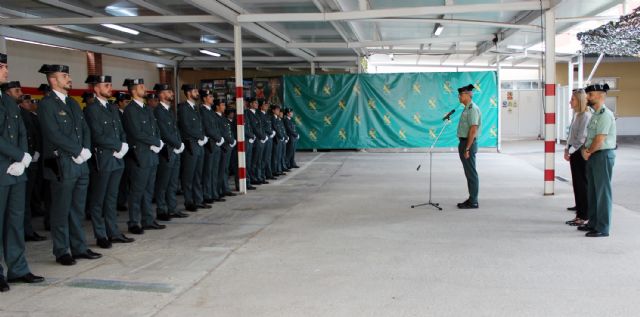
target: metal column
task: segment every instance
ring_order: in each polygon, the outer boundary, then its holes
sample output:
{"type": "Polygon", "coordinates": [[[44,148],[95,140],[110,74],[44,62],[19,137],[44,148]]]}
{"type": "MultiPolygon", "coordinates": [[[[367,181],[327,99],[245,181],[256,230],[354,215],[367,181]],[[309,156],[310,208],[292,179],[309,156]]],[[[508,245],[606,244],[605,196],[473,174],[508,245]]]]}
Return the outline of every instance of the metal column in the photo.
{"type": "Polygon", "coordinates": [[[240,193],[247,194],[246,171],[245,140],[244,137],[244,110],[243,77],[242,50],[241,26],[237,24],[234,27],[234,48],[235,70],[236,94],[236,107],[237,129],[238,162],[238,169],[239,189],[240,193]]]}
{"type": "Polygon", "coordinates": [[[555,37],[555,14],[553,10],[547,10],[545,13],[545,56],[546,60],[545,65],[545,136],[544,148],[545,150],[544,191],[544,195],[554,195],[555,165],[555,150],[556,118],[555,108],[556,97],[556,80],[555,37]]]}

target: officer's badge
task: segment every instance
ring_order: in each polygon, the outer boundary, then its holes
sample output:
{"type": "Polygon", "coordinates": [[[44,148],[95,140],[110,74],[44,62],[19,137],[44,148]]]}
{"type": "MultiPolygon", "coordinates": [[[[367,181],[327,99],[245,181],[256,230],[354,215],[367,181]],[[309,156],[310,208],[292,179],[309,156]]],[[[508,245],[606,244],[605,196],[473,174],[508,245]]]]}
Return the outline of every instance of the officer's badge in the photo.
{"type": "Polygon", "coordinates": [[[65,116],[68,114],[63,110],[61,110],[58,114],[61,116],[65,116]]]}

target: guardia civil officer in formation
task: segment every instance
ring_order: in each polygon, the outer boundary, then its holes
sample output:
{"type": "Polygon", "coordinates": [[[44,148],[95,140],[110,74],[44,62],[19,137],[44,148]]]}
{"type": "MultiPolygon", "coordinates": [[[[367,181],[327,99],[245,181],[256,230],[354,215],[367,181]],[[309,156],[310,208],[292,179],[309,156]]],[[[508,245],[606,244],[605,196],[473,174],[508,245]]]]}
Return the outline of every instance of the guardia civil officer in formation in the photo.
{"type": "Polygon", "coordinates": [[[198,208],[206,209],[211,207],[211,205],[205,204],[202,189],[202,177],[204,154],[204,146],[208,143],[209,139],[205,134],[200,111],[199,103],[199,90],[190,84],[186,84],[181,87],[187,100],[178,105],[178,124],[185,148],[181,160],[181,182],[185,203],[186,210],[191,211],[197,211],[198,208]]]}
{"type": "Polygon", "coordinates": [[[260,101],[260,111],[257,113],[260,120],[263,131],[266,137],[266,141],[263,150],[262,154],[261,169],[261,175],[264,179],[263,184],[268,184],[267,178],[271,180],[275,179],[272,173],[271,167],[273,144],[273,139],[276,133],[274,129],[270,118],[267,112],[268,112],[270,105],[264,101],[260,101]]]}
{"type": "Polygon", "coordinates": [[[605,84],[597,84],[586,87],[588,104],[593,108],[594,112],[587,126],[587,138],[581,153],[587,162],[587,179],[588,223],[577,228],[582,231],[587,231],[586,237],[604,237],[609,236],[612,211],[612,188],[611,183],[613,168],[615,162],[616,136],[616,124],[613,112],[605,106],[605,102],[609,86],[605,84]]]}
{"type": "MultiPolygon", "coordinates": [[[[44,278],[32,274],[27,263],[25,254],[24,227],[24,219],[25,197],[27,176],[24,171],[31,165],[32,157],[28,152],[27,133],[18,106],[12,98],[6,94],[0,94],[0,224],[0,248],[2,252],[0,258],[7,266],[6,280],[1,264],[0,268],[0,292],[4,292],[10,289],[8,282],[22,282],[33,283],[42,282],[44,278]]],[[[0,85],[8,82],[8,74],[7,55],[0,53],[0,85]]]]}
{"type": "Polygon", "coordinates": [[[275,134],[273,141],[274,142],[271,160],[271,167],[272,173],[274,177],[284,175],[287,169],[283,165],[284,150],[286,149],[286,144],[288,141],[288,137],[286,134],[285,128],[281,116],[281,107],[278,105],[271,105],[271,111],[270,118],[275,134]]]}
{"type": "Polygon", "coordinates": [[[222,152],[221,159],[218,171],[218,188],[220,196],[236,196],[236,194],[232,193],[228,183],[229,173],[229,167],[231,158],[231,154],[236,145],[236,141],[229,123],[224,114],[226,109],[226,105],[224,101],[219,99],[214,101],[216,119],[223,138],[225,142],[222,146],[222,152]]]}
{"type": "Polygon", "coordinates": [[[57,262],[63,265],[74,265],[77,258],[94,259],[100,258],[102,255],[87,248],[82,222],[85,206],[89,181],[89,172],[88,161],[92,156],[90,131],[80,107],[76,101],[67,95],[72,87],[72,80],[69,74],[69,67],[65,65],[52,65],[44,64],[38,72],[44,73],[52,89],[51,93],[45,96],[39,103],[38,115],[43,137],[43,152],[44,164],[43,177],[49,180],[52,199],[51,203],[50,218],[51,232],[53,243],[53,252],[57,262]]]}
{"type": "Polygon", "coordinates": [[[285,126],[286,132],[289,138],[286,148],[286,155],[285,162],[289,169],[294,168],[300,168],[295,161],[295,154],[298,141],[300,137],[297,131],[295,123],[293,120],[294,111],[290,108],[286,108],[284,112],[284,116],[283,121],[285,126]]]}
{"type": "Polygon", "coordinates": [[[459,209],[473,209],[478,208],[479,177],[476,168],[476,154],[478,149],[477,138],[478,138],[481,124],[481,112],[479,108],[472,100],[474,86],[471,84],[458,89],[460,103],[464,106],[459,122],[457,132],[457,136],[459,139],[459,144],[458,148],[459,156],[463,166],[470,198],[457,205],[459,209]]]}
{"type": "Polygon", "coordinates": [[[123,116],[123,123],[127,138],[127,142],[131,148],[126,161],[130,179],[130,188],[128,200],[129,219],[128,224],[129,232],[135,234],[143,234],[145,230],[152,230],[163,229],[167,226],[156,223],[156,213],[152,206],[158,162],[158,154],[165,145],[161,138],[154,114],[152,109],[144,104],[144,97],[146,93],[143,79],[126,79],[122,85],[127,87],[132,97],[132,101],[126,106],[123,116]]]}
{"type": "Polygon", "coordinates": [[[258,103],[255,98],[248,98],[247,103],[249,108],[246,112],[245,131],[249,130],[252,132],[248,135],[244,132],[251,147],[250,160],[247,156],[247,170],[251,170],[248,176],[249,180],[252,185],[260,185],[265,181],[261,175],[260,166],[262,158],[262,151],[267,138],[263,132],[261,122],[257,114],[258,110],[258,103]]]}
{"type": "Polygon", "coordinates": [[[177,204],[176,193],[178,189],[180,165],[180,156],[185,148],[178,127],[176,115],[171,106],[174,100],[174,91],[166,84],[155,84],[154,89],[159,101],[159,105],[154,109],[154,113],[160,133],[161,139],[165,143],[165,147],[160,151],[155,188],[155,197],[157,208],[157,219],[165,221],[169,221],[172,218],[183,218],[189,216],[177,210],[177,204]]]}
{"type": "Polygon", "coordinates": [[[205,134],[210,139],[205,146],[203,162],[203,169],[202,184],[204,200],[205,203],[212,203],[215,201],[225,201],[220,192],[218,179],[220,163],[222,158],[222,145],[225,141],[222,136],[221,130],[216,118],[213,91],[204,89],[199,92],[202,101],[201,116],[205,134]]]}
{"type": "Polygon", "coordinates": [[[88,104],[84,111],[87,123],[91,131],[92,149],[94,159],[90,160],[91,182],[89,197],[89,209],[95,238],[99,247],[104,249],[111,248],[112,243],[129,243],[135,240],[127,237],[118,229],[116,204],[120,181],[123,173],[125,164],[124,157],[129,149],[117,106],[109,103],[108,99],[112,97],[112,76],[89,75],[85,82],[93,87],[93,103],[88,104]]]}

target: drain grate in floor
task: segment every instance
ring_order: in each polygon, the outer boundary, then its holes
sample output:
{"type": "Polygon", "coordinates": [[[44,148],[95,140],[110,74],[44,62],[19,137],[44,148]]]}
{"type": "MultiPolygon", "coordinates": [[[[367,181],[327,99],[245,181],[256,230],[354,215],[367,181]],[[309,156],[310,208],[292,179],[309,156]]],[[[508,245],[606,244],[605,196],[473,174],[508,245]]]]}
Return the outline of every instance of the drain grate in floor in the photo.
{"type": "Polygon", "coordinates": [[[113,280],[91,279],[73,279],[64,285],[71,287],[96,289],[115,290],[125,290],[145,292],[164,293],[168,293],[172,292],[174,288],[172,285],[163,283],[156,283],[136,282],[113,280]]]}

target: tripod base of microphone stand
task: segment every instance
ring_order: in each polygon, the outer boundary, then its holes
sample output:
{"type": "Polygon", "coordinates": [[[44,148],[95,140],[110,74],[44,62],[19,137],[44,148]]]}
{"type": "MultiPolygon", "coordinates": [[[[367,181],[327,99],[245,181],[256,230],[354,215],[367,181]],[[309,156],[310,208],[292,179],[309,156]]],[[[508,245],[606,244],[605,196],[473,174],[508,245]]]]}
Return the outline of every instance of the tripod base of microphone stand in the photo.
{"type": "Polygon", "coordinates": [[[412,208],[423,206],[432,206],[436,208],[440,211],[444,210],[442,209],[444,208],[440,207],[439,203],[435,203],[430,201],[426,203],[423,203],[415,205],[411,205],[411,209],[412,208]]]}

